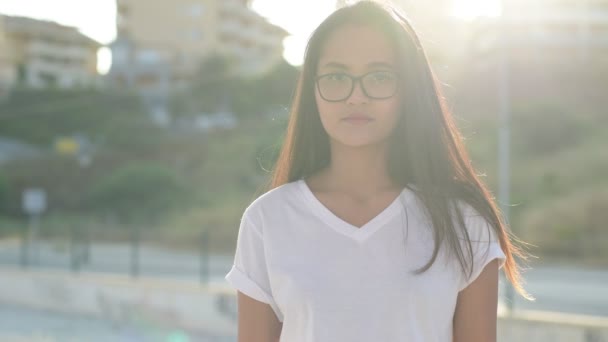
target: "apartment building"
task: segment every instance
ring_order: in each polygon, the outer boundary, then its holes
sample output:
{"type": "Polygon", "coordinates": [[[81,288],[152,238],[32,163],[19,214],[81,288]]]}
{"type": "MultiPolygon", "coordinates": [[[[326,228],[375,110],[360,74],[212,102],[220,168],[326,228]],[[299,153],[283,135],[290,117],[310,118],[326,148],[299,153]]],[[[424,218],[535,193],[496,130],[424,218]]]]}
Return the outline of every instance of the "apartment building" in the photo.
{"type": "MultiPolygon", "coordinates": [[[[40,88],[52,86],[66,88],[97,85],[99,81],[97,69],[97,52],[101,45],[97,42],[79,32],[76,28],[62,25],[53,22],[14,16],[0,16],[2,23],[0,27],[0,45],[5,45],[4,54],[9,54],[12,66],[9,73],[14,75],[17,82],[29,87],[40,88]]],[[[0,59],[8,57],[1,57],[4,52],[0,52],[0,59]]]]}
{"type": "Polygon", "coordinates": [[[134,85],[140,88],[150,86],[159,89],[186,83],[204,58],[213,54],[221,54],[231,60],[235,71],[242,74],[254,74],[264,72],[281,60],[283,52],[282,42],[288,32],[272,24],[249,8],[249,1],[241,0],[176,0],[172,1],[156,0],[117,0],[117,40],[112,44],[113,62],[109,77],[120,83],[134,85]]]}

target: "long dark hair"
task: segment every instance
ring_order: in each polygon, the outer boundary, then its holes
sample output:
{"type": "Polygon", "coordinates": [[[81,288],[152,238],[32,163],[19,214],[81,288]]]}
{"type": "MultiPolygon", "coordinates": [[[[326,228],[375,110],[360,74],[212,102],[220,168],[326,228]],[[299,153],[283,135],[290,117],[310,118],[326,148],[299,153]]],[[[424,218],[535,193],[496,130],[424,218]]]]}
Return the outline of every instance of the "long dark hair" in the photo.
{"type": "MultiPolygon", "coordinates": [[[[506,224],[488,190],[475,173],[456,127],[439,88],[439,84],[431,68],[417,35],[407,19],[394,8],[369,1],[361,1],[353,5],[336,10],[314,31],[307,45],[304,61],[294,96],[285,139],[266,190],[310,176],[327,166],[330,161],[330,147],[329,138],[322,125],[315,99],[314,88],[314,79],[323,46],[332,32],[347,24],[359,24],[377,28],[391,40],[396,48],[401,63],[399,72],[404,76],[403,106],[400,119],[392,136],[389,149],[388,170],[395,183],[405,186],[412,185],[425,208],[433,226],[434,246],[432,257],[418,272],[423,272],[429,269],[437,259],[440,247],[443,243],[447,243],[451,252],[457,256],[463,271],[471,274],[473,265],[466,262],[465,253],[472,257],[472,246],[467,231],[463,229],[468,243],[465,251],[459,242],[451,205],[456,200],[461,200],[470,205],[489,222],[498,237],[502,249],[506,256],[505,273],[516,290],[525,298],[533,299],[523,288],[520,270],[513,256],[527,259],[524,251],[513,243],[516,239],[506,228],[506,224]]],[[[464,228],[464,219],[460,210],[456,210],[456,223],[464,228]]]]}

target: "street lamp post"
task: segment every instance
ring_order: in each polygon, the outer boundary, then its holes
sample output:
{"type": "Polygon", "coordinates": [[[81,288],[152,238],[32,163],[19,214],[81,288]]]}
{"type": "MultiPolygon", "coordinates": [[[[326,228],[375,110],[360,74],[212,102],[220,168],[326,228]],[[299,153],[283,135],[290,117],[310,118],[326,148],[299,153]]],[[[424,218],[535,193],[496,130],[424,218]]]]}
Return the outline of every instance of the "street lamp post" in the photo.
{"type": "MultiPolygon", "coordinates": [[[[499,107],[498,158],[498,195],[502,213],[506,223],[508,224],[510,220],[510,151],[511,128],[510,125],[511,115],[509,79],[509,49],[508,22],[507,13],[505,10],[505,0],[501,2],[502,14],[500,17],[499,36],[499,70],[498,77],[499,107]]],[[[513,311],[514,291],[513,286],[508,282],[506,282],[506,304],[510,315],[513,311]]]]}

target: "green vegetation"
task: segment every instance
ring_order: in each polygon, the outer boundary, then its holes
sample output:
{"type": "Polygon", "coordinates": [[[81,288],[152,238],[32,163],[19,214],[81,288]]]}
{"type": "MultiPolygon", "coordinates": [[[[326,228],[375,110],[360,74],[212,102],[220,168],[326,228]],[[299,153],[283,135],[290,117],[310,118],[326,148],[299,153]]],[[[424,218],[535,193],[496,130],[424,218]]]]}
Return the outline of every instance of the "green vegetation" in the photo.
{"type": "MultiPolygon", "coordinates": [[[[608,241],[608,231],[597,228],[599,222],[606,222],[604,218],[608,208],[607,192],[608,186],[608,124],[592,111],[586,113],[582,110],[576,114],[562,111],[554,104],[536,104],[524,106],[514,106],[512,115],[511,128],[512,132],[510,221],[513,232],[525,241],[535,246],[530,249],[533,254],[549,258],[568,258],[603,263],[607,260],[605,252],[608,241]]],[[[466,124],[467,145],[479,172],[488,176],[483,177],[497,197],[498,125],[494,118],[487,116],[482,120],[466,124]]]]}
{"type": "Polygon", "coordinates": [[[144,214],[147,218],[158,218],[167,212],[178,203],[178,195],[184,191],[185,186],[179,182],[178,178],[172,170],[160,164],[153,163],[131,162],[114,171],[101,179],[92,188],[88,200],[92,207],[104,211],[114,213],[124,220],[129,220],[144,214]]]}
{"type": "Polygon", "coordinates": [[[11,137],[44,147],[52,147],[56,138],[72,135],[76,133],[86,136],[93,142],[121,148],[129,148],[151,142],[149,138],[162,133],[149,119],[141,103],[136,95],[123,90],[111,90],[103,91],[83,89],[79,90],[41,90],[17,89],[6,102],[0,103],[0,136],[11,137]],[[133,131],[144,132],[149,134],[133,134],[133,131]]]}
{"type": "MultiPolygon", "coordinates": [[[[198,86],[189,91],[176,94],[172,100],[172,111],[177,118],[188,119],[204,113],[229,110],[237,114],[239,121],[234,129],[207,132],[161,129],[153,124],[137,98],[126,91],[19,91],[7,102],[0,105],[0,135],[17,138],[50,150],[57,136],[85,135],[96,147],[91,164],[83,167],[74,157],[51,153],[41,159],[16,161],[3,165],[0,176],[0,232],[13,232],[22,222],[20,190],[29,185],[48,189],[49,211],[43,222],[51,232],[61,235],[76,226],[86,226],[99,238],[128,239],[133,225],[139,225],[143,234],[151,240],[187,247],[195,247],[203,230],[210,230],[213,251],[232,253],[242,211],[263,189],[282,142],[295,76],[294,69],[285,65],[256,79],[225,79],[228,68],[221,67],[220,60],[201,67],[198,86]]],[[[533,254],[547,258],[571,257],[580,260],[607,263],[608,230],[604,229],[608,210],[608,121],[601,110],[583,103],[579,106],[560,106],[556,102],[514,103],[512,117],[512,177],[510,219],[512,229],[517,236],[537,247],[530,249],[533,254]]],[[[458,118],[475,166],[496,196],[497,178],[498,124],[495,115],[475,113],[467,119],[458,118]]]]}

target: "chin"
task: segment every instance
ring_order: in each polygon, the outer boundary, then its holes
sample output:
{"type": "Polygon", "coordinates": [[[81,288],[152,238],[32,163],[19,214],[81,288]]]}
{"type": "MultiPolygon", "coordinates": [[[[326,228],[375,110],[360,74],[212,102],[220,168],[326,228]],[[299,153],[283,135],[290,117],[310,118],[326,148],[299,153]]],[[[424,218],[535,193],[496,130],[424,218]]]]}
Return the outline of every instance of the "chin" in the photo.
{"type": "Polygon", "coordinates": [[[333,139],[335,143],[336,143],[345,147],[354,148],[359,148],[368,147],[381,144],[385,140],[381,139],[372,139],[360,137],[350,137],[348,138],[333,139]]]}

